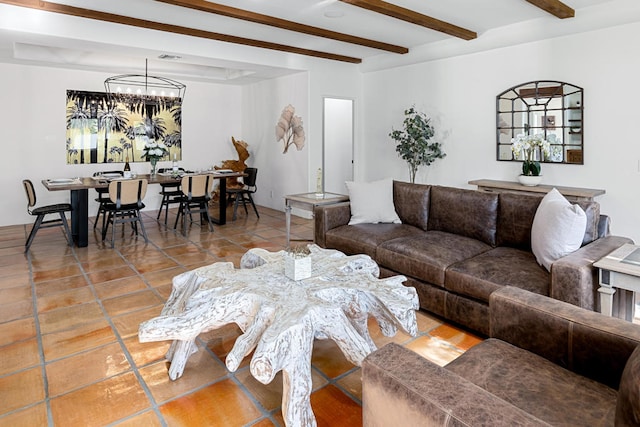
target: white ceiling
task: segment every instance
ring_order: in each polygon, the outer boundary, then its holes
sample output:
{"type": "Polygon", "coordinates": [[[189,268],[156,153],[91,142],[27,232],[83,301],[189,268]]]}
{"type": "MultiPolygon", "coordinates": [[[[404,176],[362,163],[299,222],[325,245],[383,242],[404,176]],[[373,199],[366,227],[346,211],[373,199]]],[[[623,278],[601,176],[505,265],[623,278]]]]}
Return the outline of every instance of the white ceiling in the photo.
{"type": "MultiPolygon", "coordinates": [[[[58,0],[57,3],[153,21],[363,59],[359,67],[365,71],[511,44],[614,25],[639,19],[638,0],[564,0],[565,4],[575,9],[575,18],[561,20],[523,0],[393,0],[392,3],[476,32],[479,36],[476,40],[467,41],[416,25],[378,14],[335,0],[215,0],[222,4],[300,23],[409,48],[409,53],[404,55],[294,32],[149,0],[58,0]],[[520,28],[519,34],[526,34],[525,38],[513,38],[509,36],[514,28],[520,28]],[[631,14],[624,8],[632,8],[635,13],[631,14]]],[[[199,80],[243,84],[298,71],[301,61],[281,61],[281,52],[206,40],[225,49],[211,49],[206,53],[193,48],[203,40],[194,37],[174,36],[182,42],[175,45],[141,40],[140,30],[159,38],[154,31],[39,11],[0,3],[0,62],[11,62],[105,71],[116,73],[139,72],[147,57],[155,74],[199,80]],[[243,53],[243,60],[231,59],[227,51],[231,48],[243,53]],[[163,52],[181,57],[175,60],[156,60],[163,52]],[[275,65],[265,58],[275,58],[275,65]],[[136,42],[127,42],[127,35],[136,42]]]]}

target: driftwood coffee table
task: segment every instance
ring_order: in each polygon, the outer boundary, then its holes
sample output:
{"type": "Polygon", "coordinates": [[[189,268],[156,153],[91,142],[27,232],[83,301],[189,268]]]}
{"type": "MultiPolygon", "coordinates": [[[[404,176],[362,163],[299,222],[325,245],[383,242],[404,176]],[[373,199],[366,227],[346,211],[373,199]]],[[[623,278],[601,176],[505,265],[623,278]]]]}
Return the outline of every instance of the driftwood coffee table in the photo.
{"type": "Polygon", "coordinates": [[[241,258],[241,269],[235,269],[232,263],[217,263],[181,274],[173,279],[173,290],[160,316],[140,324],[139,342],[174,340],[166,356],[170,362],[169,375],[173,381],[181,376],[189,356],[197,350],[195,340],[199,334],[235,322],[243,331],[226,358],[226,367],[235,372],[244,357],[254,351],[250,365],[250,372],[259,381],[266,384],[272,381],[278,371],[283,370],[283,389],[282,410],[287,426],[316,426],[309,395],[312,391],[311,356],[314,339],[333,339],[349,361],[359,366],[364,357],[377,348],[368,333],[367,318],[375,317],[384,336],[393,336],[399,327],[414,337],[417,333],[416,314],[418,299],[415,289],[402,284],[406,279],[403,275],[378,280],[379,269],[376,263],[366,255],[347,256],[340,252],[309,245],[312,259],[312,277],[294,282],[284,275],[284,251],[274,253],[261,249],[251,249],[241,258]]]}

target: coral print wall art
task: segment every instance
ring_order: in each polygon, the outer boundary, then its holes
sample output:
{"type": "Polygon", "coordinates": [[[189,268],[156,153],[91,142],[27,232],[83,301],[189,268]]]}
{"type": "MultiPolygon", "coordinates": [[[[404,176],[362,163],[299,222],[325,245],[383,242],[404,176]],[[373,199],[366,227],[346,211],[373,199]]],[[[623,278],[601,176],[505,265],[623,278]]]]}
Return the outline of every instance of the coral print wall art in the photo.
{"type": "Polygon", "coordinates": [[[102,92],[92,92],[67,90],[66,109],[66,141],[67,163],[72,164],[135,162],[148,161],[143,155],[144,146],[150,143],[163,143],[169,148],[165,159],[181,158],[181,114],[182,100],[178,98],[128,96],[124,95],[112,95],[102,92]]]}

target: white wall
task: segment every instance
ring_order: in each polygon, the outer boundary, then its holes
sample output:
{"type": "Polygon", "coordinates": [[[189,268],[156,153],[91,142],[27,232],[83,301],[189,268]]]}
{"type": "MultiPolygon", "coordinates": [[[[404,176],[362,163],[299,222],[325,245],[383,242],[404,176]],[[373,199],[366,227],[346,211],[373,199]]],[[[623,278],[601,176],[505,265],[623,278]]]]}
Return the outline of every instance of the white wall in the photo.
{"type": "Polygon", "coordinates": [[[251,166],[258,167],[257,191],[254,197],[255,202],[260,205],[282,210],[284,205],[283,195],[303,192],[307,190],[309,148],[312,141],[309,134],[309,122],[308,75],[306,72],[257,83],[243,88],[243,140],[248,143],[251,156],[247,162],[251,166]],[[306,136],[305,146],[299,152],[294,145],[290,146],[286,154],[283,154],[284,142],[276,140],[275,128],[283,109],[290,104],[295,108],[295,115],[302,118],[306,136]]]}
{"type": "MultiPolygon", "coordinates": [[[[33,222],[26,210],[26,199],[21,182],[26,177],[34,182],[38,199],[38,205],[69,200],[69,191],[49,192],[39,183],[42,179],[58,177],[88,176],[97,171],[112,167],[103,164],[91,165],[67,165],[65,153],[66,123],[65,109],[67,89],[94,91],[104,91],[103,80],[110,76],[99,73],[0,63],[0,91],[3,95],[3,100],[0,104],[0,126],[2,130],[3,175],[8,179],[3,187],[2,196],[3,202],[0,206],[0,226],[33,222]]],[[[182,166],[194,169],[207,168],[225,159],[235,158],[235,151],[231,143],[231,136],[241,134],[241,87],[186,82],[187,88],[183,108],[183,155],[182,166]]],[[[152,185],[145,200],[149,209],[157,209],[161,199],[152,185]]],[[[150,165],[146,163],[132,163],[132,170],[141,173],[149,173],[150,165]]],[[[98,206],[93,202],[94,194],[90,193],[90,216],[96,212],[98,206]]],[[[160,167],[170,165],[160,162],[160,167]]],[[[116,163],[115,168],[124,166],[116,163]]]]}
{"type": "MultiPolygon", "coordinates": [[[[244,139],[250,146],[251,157],[247,163],[258,167],[258,191],[254,198],[258,204],[280,210],[284,209],[284,195],[316,191],[316,170],[322,166],[323,104],[323,97],[330,96],[354,99],[356,111],[356,129],[359,119],[357,115],[361,94],[361,75],[353,65],[321,60],[309,60],[307,65],[309,71],[254,84],[243,88],[242,126],[244,139]],[[275,126],[283,108],[290,103],[296,108],[296,114],[303,119],[306,139],[304,148],[299,151],[292,147],[286,154],[282,154],[283,144],[275,140],[275,126]]],[[[304,212],[296,211],[295,214],[309,216],[304,212]]],[[[356,131],[356,141],[360,134],[356,131]]]]}
{"type": "Polygon", "coordinates": [[[406,164],[394,153],[395,145],[388,135],[392,127],[401,128],[404,109],[413,105],[431,117],[448,156],[418,173],[416,181],[470,188],[467,181],[480,178],[515,180],[521,166],[518,162],[496,162],[495,117],[495,95],[510,87],[533,80],[555,80],[564,81],[584,88],[584,165],[559,165],[543,164],[543,183],[564,186],[599,188],[605,189],[607,193],[597,199],[601,204],[601,212],[612,216],[612,233],[628,236],[640,243],[638,216],[640,209],[640,142],[633,127],[640,115],[638,104],[640,97],[640,56],[635,54],[640,36],[640,23],[635,23],[602,30],[408,66],[365,74],[363,79],[364,107],[364,138],[360,160],[364,170],[361,178],[370,180],[390,176],[396,179],[409,180],[406,164]]]}

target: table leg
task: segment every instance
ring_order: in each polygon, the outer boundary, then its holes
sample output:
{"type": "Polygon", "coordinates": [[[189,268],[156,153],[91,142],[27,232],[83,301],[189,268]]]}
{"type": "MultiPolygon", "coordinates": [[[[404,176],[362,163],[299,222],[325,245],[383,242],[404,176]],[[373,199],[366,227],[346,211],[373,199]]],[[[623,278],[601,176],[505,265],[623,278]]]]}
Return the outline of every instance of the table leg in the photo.
{"type": "Polygon", "coordinates": [[[598,290],[600,297],[600,312],[608,316],[612,316],[613,310],[613,296],[616,291],[613,287],[601,286],[598,290]]]}
{"type": "Polygon", "coordinates": [[[77,190],[71,190],[71,198],[72,210],[71,214],[72,232],[73,239],[78,247],[88,247],[88,189],[79,189],[77,190]]]}
{"type": "Polygon", "coordinates": [[[291,216],[291,206],[288,200],[285,201],[286,207],[285,205],[286,221],[286,238],[287,246],[289,246],[290,242],[290,236],[291,216]]]}
{"type": "Polygon", "coordinates": [[[219,215],[217,219],[212,216],[212,221],[218,225],[222,225],[226,224],[226,212],[227,208],[226,191],[226,178],[220,178],[219,189],[219,215]]]}

